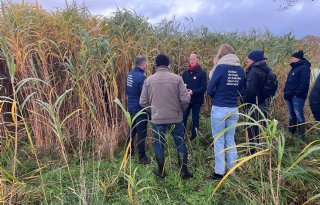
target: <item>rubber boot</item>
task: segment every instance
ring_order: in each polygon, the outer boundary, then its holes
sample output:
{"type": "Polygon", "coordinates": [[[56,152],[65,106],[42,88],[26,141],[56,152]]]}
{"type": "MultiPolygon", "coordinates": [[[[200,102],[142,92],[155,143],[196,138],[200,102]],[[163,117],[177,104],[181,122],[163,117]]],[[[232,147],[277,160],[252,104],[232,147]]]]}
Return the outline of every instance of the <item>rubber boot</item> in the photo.
{"type": "Polygon", "coordinates": [[[180,166],[181,170],[180,175],[182,179],[186,179],[194,177],[192,173],[188,171],[187,160],[188,162],[188,153],[179,153],[178,156],[179,168],[180,166]]]}
{"type": "Polygon", "coordinates": [[[164,160],[165,162],[164,156],[156,156],[156,159],[158,166],[159,167],[152,172],[157,176],[161,178],[165,178],[167,175],[164,169],[164,160]]]}

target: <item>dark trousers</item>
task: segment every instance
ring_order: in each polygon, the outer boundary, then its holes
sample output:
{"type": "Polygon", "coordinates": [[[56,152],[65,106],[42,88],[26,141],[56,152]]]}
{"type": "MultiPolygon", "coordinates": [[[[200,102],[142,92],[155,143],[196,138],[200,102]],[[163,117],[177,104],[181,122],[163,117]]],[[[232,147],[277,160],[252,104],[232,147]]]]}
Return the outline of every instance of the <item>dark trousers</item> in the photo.
{"type": "Polygon", "coordinates": [[[292,134],[296,133],[298,127],[299,134],[301,138],[304,138],[305,131],[305,127],[304,122],[305,124],[304,110],[304,106],[305,100],[300,98],[294,97],[289,101],[286,101],[288,109],[289,115],[289,130],[292,134]]]}
{"type": "MultiPolygon", "coordinates": [[[[146,157],[145,145],[145,141],[147,134],[147,130],[148,114],[144,113],[142,113],[135,119],[132,125],[132,129],[131,131],[129,127],[129,131],[127,139],[127,145],[130,141],[131,138],[131,153],[135,152],[134,151],[134,143],[136,134],[138,134],[138,136],[136,142],[138,150],[139,158],[140,159],[142,159],[146,157]]],[[[134,116],[139,112],[129,112],[132,120],[134,117],[134,116]]]]}
{"type": "Polygon", "coordinates": [[[316,121],[320,122],[320,104],[310,102],[310,107],[313,115],[316,121]]]}
{"type": "Polygon", "coordinates": [[[183,116],[183,122],[185,129],[187,125],[187,121],[191,110],[192,110],[192,133],[191,137],[192,139],[196,137],[197,133],[197,131],[199,128],[199,119],[201,104],[194,104],[190,103],[186,110],[184,111],[183,116]]]}
{"type": "MultiPolygon", "coordinates": [[[[262,119],[267,118],[268,118],[268,105],[267,103],[263,103],[258,106],[258,108],[262,111],[263,115],[259,111],[256,107],[251,104],[246,106],[246,111],[249,116],[255,121],[264,120],[262,119]]],[[[260,142],[260,131],[259,126],[255,125],[254,125],[247,128],[248,134],[248,141],[250,145],[253,148],[250,148],[250,154],[254,154],[256,152],[256,148],[254,148],[255,144],[259,144],[260,142]]],[[[265,123],[262,121],[262,125],[265,126],[265,123]]]]}
{"type": "Polygon", "coordinates": [[[152,124],[152,128],[154,136],[155,141],[154,144],[155,153],[156,157],[163,157],[164,155],[165,148],[166,144],[165,133],[168,128],[171,132],[173,136],[176,147],[179,153],[183,153],[183,154],[187,153],[187,148],[184,141],[184,127],[182,122],[178,122],[180,123],[160,124],[152,124]]]}

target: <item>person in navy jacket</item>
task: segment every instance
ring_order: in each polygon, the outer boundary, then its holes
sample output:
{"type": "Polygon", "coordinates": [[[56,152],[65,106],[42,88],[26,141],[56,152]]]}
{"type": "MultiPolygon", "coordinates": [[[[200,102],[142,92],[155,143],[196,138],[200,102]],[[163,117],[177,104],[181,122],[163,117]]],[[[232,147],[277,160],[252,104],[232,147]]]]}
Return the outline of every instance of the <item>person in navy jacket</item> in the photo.
{"type": "MultiPolygon", "coordinates": [[[[211,122],[212,134],[214,138],[214,149],[215,165],[214,170],[211,176],[214,179],[220,179],[225,175],[226,164],[229,169],[236,165],[237,155],[237,151],[234,137],[235,133],[235,127],[229,129],[230,127],[235,125],[239,118],[238,104],[239,100],[238,99],[244,86],[244,81],[245,75],[243,67],[241,66],[239,58],[233,52],[227,53],[217,61],[217,65],[214,71],[211,79],[208,85],[207,92],[212,99],[211,122]]],[[[217,56],[225,50],[233,51],[233,49],[228,49],[232,46],[225,44],[220,46],[217,56]]]]}
{"type": "Polygon", "coordinates": [[[304,106],[308,93],[310,81],[310,75],[311,71],[310,67],[311,65],[309,61],[304,58],[304,53],[302,49],[297,52],[292,54],[291,59],[291,64],[290,62],[291,69],[288,74],[284,90],[284,98],[287,104],[288,109],[289,113],[289,130],[292,134],[296,133],[298,127],[299,140],[304,140],[305,136],[305,127],[304,106]]]}
{"type": "MultiPolygon", "coordinates": [[[[143,55],[139,55],[135,57],[135,68],[131,71],[130,71],[126,77],[126,92],[128,99],[128,110],[132,119],[142,108],[139,103],[140,97],[142,90],[143,85],[146,78],[144,74],[146,67],[146,59],[143,55]]],[[[146,156],[145,145],[145,141],[147,134],[147,127],[148,115],[145,111],[137,117],[133,123],[131,133],[129,130],[128,137],[128,144],[131,139],[131,147],[130,154],[134,154],[134,145],[135,135],[138,134],[137,143],[138,152],[139,156],[139,163],[144,164],[150,164],[150,159],[146,156]]]]}
{"type": "Polygon", "coordinates": [[[192,140],[196,138],[197,134],[197,130],[199,129],[199,119],[200,109],[202,105],[204,102],[204,94],[206,90],[207,84],[207,75],[205,71],[203,70],[199,64],[199,60],[198,55],[197,53],[191,53],[189,59],[189,64],[186,70],[183,72],[182,77],[183,80],[186,85],[188,90],[191,97],[190,103],[188,107],[184,112],[183,117],[183,122],[186,129],[187,123],[188,118],[189,116],[191,110],[192,112],[192,133],[191,138],[192,140]]]}
{"type": "Polygon", "coordinates": [[[320,122],[320,76],[319,74],[316,80],[310,93],[309,100],[309,104],[314,117],[316,121],[320,122]]]}

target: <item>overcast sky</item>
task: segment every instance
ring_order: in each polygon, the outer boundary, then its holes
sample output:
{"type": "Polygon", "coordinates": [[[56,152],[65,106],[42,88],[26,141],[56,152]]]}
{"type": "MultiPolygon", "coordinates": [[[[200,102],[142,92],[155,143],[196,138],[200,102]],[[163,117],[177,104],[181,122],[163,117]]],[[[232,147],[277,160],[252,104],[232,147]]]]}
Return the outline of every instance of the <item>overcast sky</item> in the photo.
{"type": "MultiPolygon", "coordinates": [[[[96,14],[110,16],[115,11],[117,7],[124,7],[128,9],[133,9],[136,13],[141,14],[148,18],[150,22],[155,24],[164,18],[170,19],[174,17],[182,23],[187,23],[184,17],[192,18],[195,26],[205,26],[214,31],[249,31],[253,28],[260,29],[267,29],[276,35],[280,35],[293,32],[298,39],[306,35],[316,35],[320,36],[320,0],[310,1],[312,0],[300,0],[292,7],[284,11],[280,9],[281,5],[285,5],[286,0],[126,0],[78,0],[79,3],[85,2],[92,14],[96,14]]],[[[38,0],[45,9],[53,10],[57,8],[64,8],[67,0],[38,0]]],[[[14,0],[21,3],[21,0],[14,0]]]]}

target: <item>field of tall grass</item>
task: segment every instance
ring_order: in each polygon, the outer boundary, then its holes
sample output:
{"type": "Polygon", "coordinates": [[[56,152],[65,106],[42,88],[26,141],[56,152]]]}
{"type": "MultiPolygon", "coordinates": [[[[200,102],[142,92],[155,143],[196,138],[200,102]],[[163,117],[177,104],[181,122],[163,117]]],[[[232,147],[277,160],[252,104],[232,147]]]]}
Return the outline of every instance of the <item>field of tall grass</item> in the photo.
{"type": "MultiPolygon", "coordinates": [[[[49,12],[42,9],[40,5],[27,4],[1,3],[0,20],[0,134],[1,138],[0,191],[0,203],[9,204],[203,204],[320,204],[320,154],[319,125],[313,119],[307,105],[306,112],[309,129],[306,143],[300,142],[286,132],[286,107],[281,94],[289,67],[289,58],[292,52],[303,48],[313,65],[319,65],[319,48],[311,43],[297,41],[292,34],[276,36],[267,31],[224,33],[211,32],[207,27],[197,28],[191,23],[183,24],[174,20],[165,19],[157,25],[150,24],[147,18],[127,9],[119,9],[110,17],[94,16],[84,7],[72,4],[63,9],[49,12]],[[213,181],[208,179],[213,163],[212,139],[209,118],[210,102],[208,97],[202,111],[200,137],[194,142],[186,141],[191,155],[190,166],[196,176],[188,181],[180,180],[172,138],[168,137],[167,164],[168,177],[164,180],[160,180],[153,176],[152,172],[155,162],[147,166],[138,165],[134,157],[127,158],[127,151],[123,144],[130,122],[126,117],[125,75],[133,66],[134,55],[141,54],[146,55],[148,66],[147,75],[154,73],[154,59],[157,54],[164,53],[170,57],[172,71],[178,74],[182,72],[188,60],[190,52],[197,51],[201,58],[201,65],[209,72],[213,64],[213,59],[218,47],[223,43],[233,45],[244,66],[247,53],[253,49],[264,49],[268,58],[268,62],[278,76],[280,85],[272,106],[271,119],[264,119],[266,126],[254,121],[244,114],[237,125],[237,139],[240,158],[234,172],[221,181],[213,181]],[[258,145],[259,152],[251,156],[245,154],[248,147],[245,135],[245,126],[258,124],[262,132],[263,143],[258,145]]],[[[152,156],[152,135],[148,132],[148,155],[152,156]]]]}

